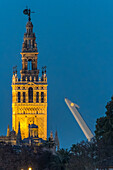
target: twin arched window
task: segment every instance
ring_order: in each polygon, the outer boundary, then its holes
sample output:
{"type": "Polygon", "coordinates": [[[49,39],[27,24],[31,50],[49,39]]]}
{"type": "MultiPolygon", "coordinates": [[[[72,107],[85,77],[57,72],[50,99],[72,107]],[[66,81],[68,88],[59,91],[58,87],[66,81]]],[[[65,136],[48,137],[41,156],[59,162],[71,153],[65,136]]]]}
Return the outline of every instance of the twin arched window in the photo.
{"type": "MultiPolygon", "coordinates": [[[[33,101],[33,88],[31,86],[28,90],[29,103],[32,103],[33,101]]],[[[22,102],[21,101],[21,94],[22,93],[18,92],[18,103],[22,102]]],[[[26,94],[27,93],[23,92],[23,103],[27,102],[26,101],[26,94]]]]}
{"type": "MultiPolygon", "coordinates": [[[[33,89],[31,86],[28,90],[28,101],[29,103],[33,103],[33,89]]],[[[39,103],[39,92],[36,92],[36,103],[39,103]]],[[[41,103],[44,103],[44,92],[41,92],[41,103]]],[[[18,92],[18,103],[22,102],[21,101],[21,94],[22,93],[18,92]]],[[[27,102],[26,101],[26,94],[27,93],[23,92],[23,103],[27,102]]]]}
{"type": "MultiPolygon", "coordinates": [[[[22,102],[21,101],[21,94],[22,93],[18,92],[18,103],[22,102]]],[[[24,91],[23,93],[23,103],[27,102],[26,101],[26,96],[24,91]]]]}

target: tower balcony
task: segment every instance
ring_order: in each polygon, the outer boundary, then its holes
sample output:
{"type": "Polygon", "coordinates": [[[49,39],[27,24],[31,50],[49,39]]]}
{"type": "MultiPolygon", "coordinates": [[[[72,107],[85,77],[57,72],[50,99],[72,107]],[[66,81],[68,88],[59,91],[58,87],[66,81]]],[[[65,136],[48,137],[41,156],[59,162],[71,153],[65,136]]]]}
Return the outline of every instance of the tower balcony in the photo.
{"type": "Polygon", "coordinates": [[[39,74],[39,70],[33,69],[35,70],[28,70],[22,69],[21,71],[20,69],[20,74],[24,74],[23,75],[25,74],[26,76],[31,75],[38,75],[39,74]]]}
{"type": "Polygon", "coordinates": [[[33,48],[31,48],[23,47],[22,50],[22,52],[37,52],[37,47],[33,48]]]}
{"type": "Polygon", "coordinates": [[[40,79],[36,80],[35,76],[34,78],[31,79],[33,80],[30,80],[26,78],[26,80],[18,79],[14,82],[12,82],[12,85],[25,85],[31,82],[31,84],[32,86],[32,83],[39,84],[47,84],[47,78],[43,79],[43,81],[40,77],[38,78],[40,79]]]}
{"type": "Polygon", "coordinates": [[[31,33],[27,34],[29,33],[24,33],[24,38],[30,38],[28,37],[32,38],[36,38],[34,33],[31,33]]]}

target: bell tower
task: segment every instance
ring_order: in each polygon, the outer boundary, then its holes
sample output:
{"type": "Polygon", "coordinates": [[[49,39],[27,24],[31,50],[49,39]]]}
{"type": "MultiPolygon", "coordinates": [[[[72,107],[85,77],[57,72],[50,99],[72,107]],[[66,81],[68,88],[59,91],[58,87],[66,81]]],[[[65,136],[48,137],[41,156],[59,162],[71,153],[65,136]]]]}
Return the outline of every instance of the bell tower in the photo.
{"type": "Polygon", "coordinates": [[[18,125],[20,122],[20,126],[22,139],[27,138],[29,135],[29,125],[34,124],[39,127],[38,128],[38,134],[39,138],[41,138],[45,140],[47,137],[47,82],[46,67],[42,67],[42,74],[40,78],[39,75],[39,71],[37,63],[38,55],[37,45],[36,40],[35,33],[33,33],[33,25],[31,21],[30,14],[30,10],[26,9],[26,12],[24,9],[24,13],[25,11],[29,17],[29,19],[26,25],[26,31],[24,34],[24,43],[23,41],[21,56],[22,54],[22,68],[20,71],[21,78],[19,79],[17,75],[17,71],[14,67],[12,82],[12,129],[14,129],[18,134],[18,125]]]}
{"type": "Polygon", "coordinates": [[[20,71],[21,75],[21,78],[24,82],[27,78],[27,80],[38,80],[39,69],[38,71],[37,66],[37,60],[38,56],[37,45],[35,39],[36,41],[35,33],[33,33],[33,25],[31,21],[28,21],[26,25],[26,33],[24,35],[24,40],[22,48],[22,54],[21,52],[22,58],[22,70],[20,71]]]}

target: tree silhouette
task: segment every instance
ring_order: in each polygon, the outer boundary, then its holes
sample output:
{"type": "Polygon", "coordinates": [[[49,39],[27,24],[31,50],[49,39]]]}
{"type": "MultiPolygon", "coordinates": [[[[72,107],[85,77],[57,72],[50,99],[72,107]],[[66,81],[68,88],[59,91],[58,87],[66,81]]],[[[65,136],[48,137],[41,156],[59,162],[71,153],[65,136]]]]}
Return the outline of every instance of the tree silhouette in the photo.
{"type": "Polygon", "coordinates": [[[105,116],[98,119],[97,118],[96,124],[96,128],[95,133],[97,140],[101,140],[101,138],[104,142],[105,143],[111,145],[113,145],[113,97],[112,97],[110,102],[107,103],[106,108],[107,110],[105,114],[106,114],[105,116]]]}

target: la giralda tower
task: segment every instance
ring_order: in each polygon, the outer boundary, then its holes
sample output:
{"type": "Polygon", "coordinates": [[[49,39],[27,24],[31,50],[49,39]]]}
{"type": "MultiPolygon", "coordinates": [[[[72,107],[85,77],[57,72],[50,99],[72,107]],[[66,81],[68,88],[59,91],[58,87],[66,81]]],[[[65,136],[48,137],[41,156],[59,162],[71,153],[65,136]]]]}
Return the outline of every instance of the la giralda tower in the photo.
{"type": "Polygon", "coordinates": [[[12,127],[18,134],[18,126],[20,122],[20,126],[22,139],[26,138],[30,135],[29,134],[28,130],[29,124],[34,124],[38,126],[38,134],[39,138],[41,138],[45,140],[47,137],[47,82],[46,67],[43,67],[42,70],[41,77],[39,77],[39,71],[37,63],[38,57],[38,53],[36,39],[35,34],[33,31],[33,25],[31,21],[30,14],[30,10],[26,10],[25,12],[27,13],[29,18],[27,23],[26,26],[26,31],[24,34],[24,41],[22,47],[22,52],[20,53],[22,57],[22,68],[20,71],[21,79],[18,78],[16,69],[15,68],[13,72],[12,85],[12,127]]]}

